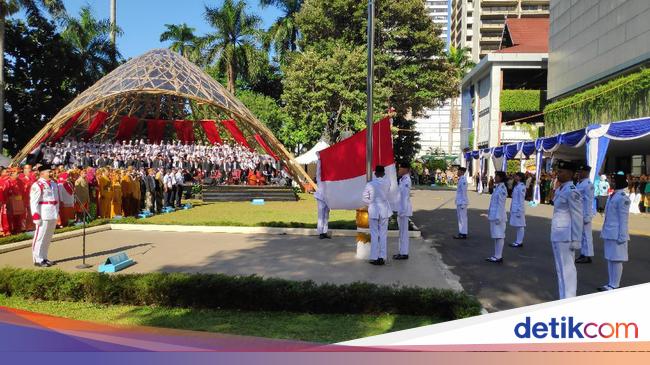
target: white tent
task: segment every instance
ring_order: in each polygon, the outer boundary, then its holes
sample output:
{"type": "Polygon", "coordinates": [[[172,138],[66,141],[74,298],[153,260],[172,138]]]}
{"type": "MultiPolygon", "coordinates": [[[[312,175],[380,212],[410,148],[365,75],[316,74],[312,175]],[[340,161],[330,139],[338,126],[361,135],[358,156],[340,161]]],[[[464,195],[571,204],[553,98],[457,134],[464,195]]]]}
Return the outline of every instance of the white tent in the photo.
{"type": "Polygon", "coordinates": [[[302,155],[297,157],[295,160],[298,164],[306,165],[308,164],[315,163],[318,159],[317,151],[318,152],[325,149],[330,145],[323,141],[319,141],[316,145],[307,152],[302,155]]]}

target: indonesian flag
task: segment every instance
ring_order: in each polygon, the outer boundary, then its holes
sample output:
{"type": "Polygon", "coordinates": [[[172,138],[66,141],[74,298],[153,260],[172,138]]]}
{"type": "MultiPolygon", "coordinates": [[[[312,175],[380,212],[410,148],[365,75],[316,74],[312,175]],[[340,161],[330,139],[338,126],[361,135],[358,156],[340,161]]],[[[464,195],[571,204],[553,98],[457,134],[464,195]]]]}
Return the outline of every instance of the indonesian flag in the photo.
{"type": "MultiPolygon", "coordinates": [[[[350,137],[321,151],[319,155],[320,161],[320,171],[317,171],[318,189],[330,209],[354,210],[365,206],[362,200],[362,196],[366,183],[366,129],[350,137]]],[[[385,178],[389,179],[391,184],[389,198],[392,207],[397,207],[399,200],[399,193],[397,185],[396,168],[394,160],[390,118],[386,117],[373,125],[373,150],[372,169],[377,165],[384,165],[386,174],[385,178]]]]}

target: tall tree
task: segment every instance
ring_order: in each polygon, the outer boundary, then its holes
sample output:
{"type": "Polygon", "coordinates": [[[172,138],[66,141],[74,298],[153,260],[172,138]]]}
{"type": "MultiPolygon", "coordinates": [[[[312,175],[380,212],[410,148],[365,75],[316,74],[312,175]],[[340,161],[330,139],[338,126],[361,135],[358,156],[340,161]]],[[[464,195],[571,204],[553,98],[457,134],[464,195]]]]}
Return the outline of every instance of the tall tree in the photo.
{"type": "Polygon", "coordinates": [[[190,27],[185,23],[179,25],[171,24],[165,24],[167,30],[160,35],[160,42],[164,42],[171,41],[169,47],[172,51],[177,52],[186,58],[194,62],[198,60],[198,54],[200,54],[200,45],[197,43],[198,39],[194,34],[195,28],[190,27]]]}
{"type": "Polygon", "coordinates": [[[7,123],[6,130],[10,142],[6,146],[10,153],[15,153],[23,146],[63,107],[73,99],[84,82],[81,78],[82,61],[74,51],[72,46],[57,33],[55,24],[36,14],[30,14],[23,20],[12,19],[7,23],[5,60],[7,65],[6,116],[12,123],[7,123]]]}
{"type": "MultiPolygon", "coordinates": [[[[113,28],[108,19],[96,19],[90,6],[85,6],[80,9],[79,18],[67,17],[65,24],[65,28],[62,33],[62,37],[71,44],[75,52],[83,62],[83,67],[79,70],[85,77],[86,82],[80,86],[84,89],[90,86],[98,80],[104,75],[116,67],[121,56],[115,48],[110,40],[110,35],[113,28]]],[[[119,34],[122,32],[118,29],[114,30],[119,34]]]]}
{"type": "MultiPolygon", "coordinates": [[[[291,58],[283,70],[286,76],[283,96],[289,113],[296,119],[299,114],[315,120],[327,121],[330,116],[338,116],[340,125],[348,125],[355,131],[364,127],[363,123],[348,123],[342,121],[361,119],[365,111],[365,86],[367,1],[349,0],[305,0],[296,20],[301,33],[299,44],[303,52],[291,58]],[[359,56],[353,69],[361,69],[360,77],[342,81],[347,69],[342,66],[326,68],[336,51],[354,50],[359,56]],[[318,69],[321,73],[317,75],[304,68],[303,63],[308,60],[315,63],[311,69],[318,69]],[[299,94],[301,89],[314,85],[313,92],[305,93],[299,101],[294,95],[299,94]],[[342,102],[345,106],[342,113],[337,113],[342,102]],[[331,93],[332,89],[345,92],[331,93]]],[[[377,2],[375,64],[375,86],[374,115],[382,115],[390,107],[395,108],[398,117],[409,119],[422,113],[425,108],[436,108],[454,93],[453,70],[444,56],[444,42],[437,36],[441,33],[426,13],[423,0],[383,0],[377,2]]],[[[318,133],[309,133],[305,143],[309,144],[318,133]]],[[[338,137],[334,131],[328,138],[335,142],[338,137]]],[[[312,123],[313,128],[323,127],[324,123],[312,123]]]]}
{"type": "Polygon", "coordinates": [[[295,18],[302,6],[304,0],[260,0],[261,6],[274,6],[281,10],[283,14],[275,22],[266,33],[264,43],[267,48],[273,45],[276,54],[280,61],[284,60],[288,53],[298,51],[299,29],[295,18]]]}
{"type": "Polygon", "coordinates": [[[0,55],[3,55],[0,58],[0,106],[3,110],[0,110],[0,151],[2,151],[2,145],[3,141],[5,114],[4,116],[5,94],[4,56],[5,50],[5,34],[7,18],[12,15],[21,10],[25,10],[29,14],[37,14],[40,6],[46,10],[56,18],[65,15],[65,9],[62,0],[0,0],[0,55]]]}
{"type": "Polygon", "coordinates": [[[250,65],[254,59],[257,45],[261,35],[260,29],[261,19],[254,15],[246,14],[246,2],[242,0],[225,0],[220,8],[205,6],[205,19],[216,31],[201,38],[206,52],[206,60],[210,63],[216,61],[220,69],[225,70],[227,78],[227,89],[234,94],[236,81],[238,76],[249,73],[252,69],[250,65]]]}

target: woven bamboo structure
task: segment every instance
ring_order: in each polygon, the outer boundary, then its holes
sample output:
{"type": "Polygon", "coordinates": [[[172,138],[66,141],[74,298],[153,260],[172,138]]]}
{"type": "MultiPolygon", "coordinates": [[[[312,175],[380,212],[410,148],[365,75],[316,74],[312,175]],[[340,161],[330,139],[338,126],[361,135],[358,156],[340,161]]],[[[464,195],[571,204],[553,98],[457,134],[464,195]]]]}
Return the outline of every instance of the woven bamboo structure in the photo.
{"type": "MultiPolygon", "coordinates": [[[[201,119],[235,118],[251,146],[258,144],[250,137],[257,133],[266,141],[269,146],[287,165],[291,174],[297,181],[314,185],[312,180],[268,128],[257,119],[237,98],[200,68],[183,57],[167,49],[155,49],[131,60],[120,66],[79,95],[40,130],[14,158],[13,163],[18,163],[37,147],[38,142],[45,142],[61,128],[74,116],[78,115],[74,126],[67,132],[68,136],[83,136],[96,112],[103,111],[110,115],[93,137],[94,140],[107,140],[115,136],[121,117],[126,116],[134,117],[144,120],[152,119],[177,120],[195,120],[195,134],[201,136],[202,131],[198,124],[201,119]]],[[[133,136],[146,135],[145,123],[141,123],[133,136]]],[[[173,135],[171,126],[167,126],[168,135],[173,135]]],[[[221,133],[224,137],[228,133],[221,133]]]]}

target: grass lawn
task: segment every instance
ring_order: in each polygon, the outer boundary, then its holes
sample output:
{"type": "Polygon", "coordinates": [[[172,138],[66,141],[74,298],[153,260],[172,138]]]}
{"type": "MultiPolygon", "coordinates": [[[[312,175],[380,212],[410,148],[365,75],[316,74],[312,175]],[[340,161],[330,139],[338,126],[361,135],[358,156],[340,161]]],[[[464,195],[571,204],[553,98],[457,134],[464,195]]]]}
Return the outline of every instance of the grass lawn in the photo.
{"type": "MultiPolygon", "coordinates": [[[[186,210],[182,210],[166,214],[157,215],[150,218],[137,220],[124,220],[124,223],[179,225],[228,226],[255,226],[282,227],[315,228],[317,223],[317,203],[311,194],[299,194],[300,200],[295,202],[268,202],[260,206],[253,205],[249,202],[227,202],[209,203],[186,210]]],[[[355,217],[357,212],[353,211],[332,210],[330,214],[329,227],[334,228],[356,229],[355,217]]]]}
{"type": "MultiPolygon", "coordinates": [[[[32,240],[34,235],[25,233],[21,233],[4,237],[0,237],[0,245],[8,244],[26,240],[32,240]]],[[[108,219],[96,219],[87,224],[86,228],[97,226],[109,223],[111,221],[108,219]]],[[[54,233],[62,233],[81,229],[84,228],[80,225],[78,226],[70,226],[56,229],[54,233]]]]}
{"type": "Polygon", "coordinates": [[[119,305],[108,306],[79,302],[37,301],[24,299],[14,296],[10,297],[0,294],[0,306],[10,307],[72,319],[99,322],[109,322],[113,324],[137,325],[223,333],[281,339],[288,339],[324,343],[334,343],[437,323],[435,318],[420,316],[396,315],[334,315],[275,312],[245,312],[221,310],[205,310],[151,307],[143,307],[119,305]]]}

